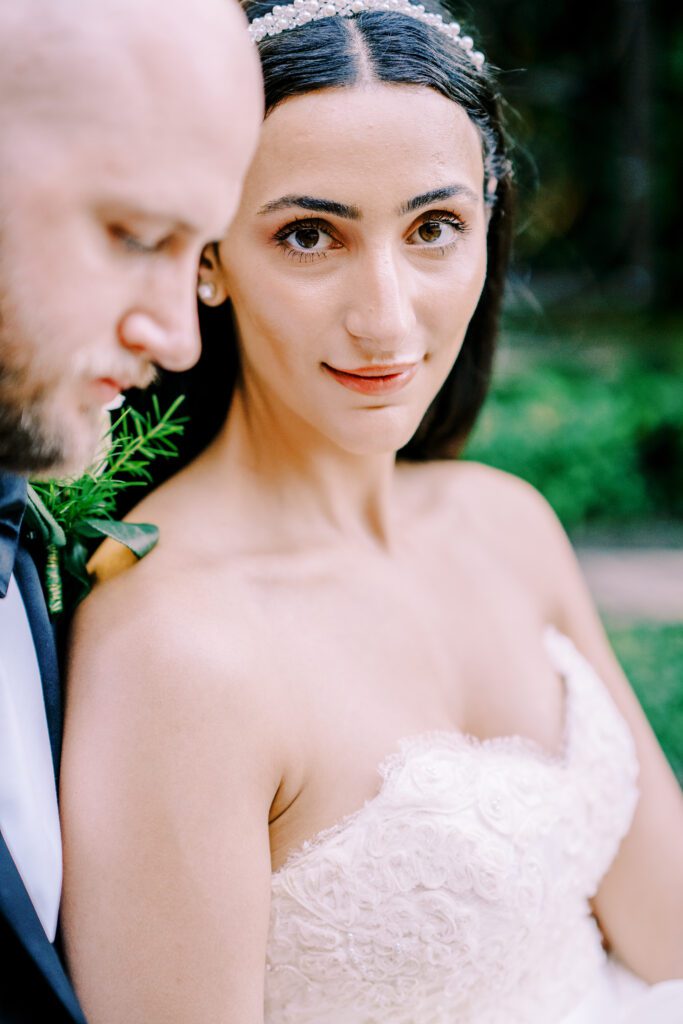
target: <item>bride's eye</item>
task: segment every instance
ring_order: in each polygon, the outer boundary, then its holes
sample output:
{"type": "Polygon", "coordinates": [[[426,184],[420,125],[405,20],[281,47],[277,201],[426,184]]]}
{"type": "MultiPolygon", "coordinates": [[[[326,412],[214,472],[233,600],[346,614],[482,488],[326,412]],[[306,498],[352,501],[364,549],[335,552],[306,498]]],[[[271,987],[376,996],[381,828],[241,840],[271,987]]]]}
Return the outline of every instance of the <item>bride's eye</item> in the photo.
{"type": "Polygon", "coordinates": [[[308,251],[318,249],[323,241],[323,235],[319,229],[315,228],[301,228],[292,233],[290,244],[294,247],[300,248],[308,251]]]}
{"type": "Polygon", "coordinates": [[[314,220],[292,222],[285,226],[274,235],[274,240],[287,254],[298,258],[302,260],[325,256],[330,250],[341,247],[325,223],[314,220]]]}
{"type": "Polygon", "coordinates": [[[453,214],[430,212],[408,237],[408,244],[429,249],[444,250],[457,241],[458,237],[465,229],[465,223],[453,214]]]}

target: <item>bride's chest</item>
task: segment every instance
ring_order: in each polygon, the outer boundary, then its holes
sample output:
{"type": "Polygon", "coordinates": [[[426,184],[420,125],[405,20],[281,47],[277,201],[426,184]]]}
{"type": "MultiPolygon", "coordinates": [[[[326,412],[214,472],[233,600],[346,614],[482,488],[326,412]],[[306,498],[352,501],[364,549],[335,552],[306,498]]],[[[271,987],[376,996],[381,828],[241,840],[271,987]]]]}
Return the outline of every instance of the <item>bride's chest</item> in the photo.
{"type": "Polygon", "coordinates": [[[549,751],[556,751],[561,743],[564,690],[542,647],[539,612],[527,595],[501,576],[494,600],[481,597],[482,584],[468,588],[465,580],[440,583],[423,573],[414,577],[364,578],[362,583],[332,584],[288,594],[280,601],[271,599],[273,641],[266,645],[273,653],[272,676],[278,680],[279,713],[288,737],[286,770],[271,813],[271,851],[276,867],[299,843],[355,809],[378,791],[376,766],[400,737],[435,730],[459,730],[481,736],[524,734],[549,751]]]}
{"type": "Polygon", "coordinates": [[[355,813],[301,847],[273,876],[268,991],[270,1006],[320,1007],[324,999],[327,1020],[460,1021],[544,1020],[543,997],[557,1012],[558,979],[573,978],[579,989],[601,958],[600,941],[587,907],[629,824],[636,800],[634,750],[627,728],[589,671],[584,678],[567,676],[567,717],[562,749],[552,756],[521,737],[497,738],[484,743],[459,733],[433,733],[406,739],[380,767],[383,782],[379,793],[355,813]],[[517,1016],[505,1001],[512,992],[527,1003],[517,1016]],[[544,993],[538,982],[547,970],[552,990],[544,993]],[[349,1014],[349,1005],[362,1008],[357,1017],[349,1014]],[[540,1016],[530,1016],[539,999],[540,1016]]]}
{"type": "Polygon", "coordinates": [[[538,638],[545,612],[520,579],[484,552],[473,551],[465,559],[451,552],[413,551],[404,557],[364,557],[355,550],[296,574],[286,564],[255,579],[251,592],[251,604],[260,610],[264,666],[293,700],[299,694],[309,707],[316,707],[316,695],[336,720],[342,704],[362,694],[365,716],[372,714],[373,702],[382,707],[385,718],[388,707],[427,708],[431,701],[441,724],[478,725],[479,697],[490,711],[509,699],[511,679],[516,687],[528,685],[530,691],[547,684],[551,675],[538,638]]]}

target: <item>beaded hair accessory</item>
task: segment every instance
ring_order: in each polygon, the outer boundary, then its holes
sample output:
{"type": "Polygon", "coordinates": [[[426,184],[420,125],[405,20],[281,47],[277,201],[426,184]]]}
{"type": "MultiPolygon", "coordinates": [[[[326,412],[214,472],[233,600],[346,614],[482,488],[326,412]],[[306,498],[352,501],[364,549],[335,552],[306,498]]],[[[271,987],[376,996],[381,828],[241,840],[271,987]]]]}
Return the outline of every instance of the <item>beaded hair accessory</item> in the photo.
{"type": "Polygon", "coordinates": [[[270,12],[253,20],[249,27],[249,34],[255,43],[267,37],[277,36],[283,32],[328,17],[352,17],[359,13],[367,11],[390,11],[412,18],[430,26],[448,37],[461,49],[476,68],[481,69],[485,61],[484,54],[475,50],[472,37],[461,35],[460,25],[456,22],[446,23],[440,14],[428,12],[422,4],[414,4],[407,0],[321,0],[294,0],[285,6],[274,6],[270,12]]]}

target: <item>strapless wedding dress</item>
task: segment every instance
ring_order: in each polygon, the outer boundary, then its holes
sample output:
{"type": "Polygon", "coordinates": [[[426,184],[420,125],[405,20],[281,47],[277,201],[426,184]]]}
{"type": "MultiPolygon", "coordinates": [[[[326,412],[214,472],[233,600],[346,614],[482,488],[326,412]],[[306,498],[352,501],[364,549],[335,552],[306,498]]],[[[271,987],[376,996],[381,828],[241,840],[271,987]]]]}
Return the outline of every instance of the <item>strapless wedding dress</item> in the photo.
{"type": "Polygon", "coordinates": [[[565,686],[565,725],[562,749],[555,756],[521,736],[479,740],[458,732],[437,732],[406,739],[381,765],[381,791],[354,814],[302,845],[273,876],[266,977],[265,1024],[683,1024],[683,980],[649,987],[607,957],[589,903],[630,825],[637,801],[637,762],[631,734],[600,678],[567,638],[550,627],[545,636],[549,656],[565,686]]]}

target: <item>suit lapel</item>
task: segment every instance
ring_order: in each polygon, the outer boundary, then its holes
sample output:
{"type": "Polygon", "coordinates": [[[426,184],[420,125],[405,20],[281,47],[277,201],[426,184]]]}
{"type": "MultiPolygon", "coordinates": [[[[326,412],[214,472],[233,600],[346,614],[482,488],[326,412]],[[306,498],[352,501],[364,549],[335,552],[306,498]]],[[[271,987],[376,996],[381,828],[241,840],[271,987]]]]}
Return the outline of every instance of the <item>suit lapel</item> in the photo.
{"type": "Polygon", "coordinates": [[[55,777],[58,778],[63,723],[62,714],[62,701],[58,662],[55,641],[54,628],[49,618],[43,592],[37,570],[31,557],[26,550],[20,547],[17,552],[15,567],[15,577],[23,599],[33,637],[41,678],[55,777]]]}
{"type": "Polygon", "coordinates": [[[58,997],[76,1021],[85,1024],[83,1016],[70,983],[66,976],[64,969],[54,948],[47,938],[12,858],[0,833],[0,910],[15,932],[19,940],[58,997]]]}
{"type": "MultiPolygon", "coordinates": [[[[86,1024],[77,999],[57,953],[47,937],[4,840],[0,833],[0,909],[32,959],[76,1022],[86,1024]]],[[[25,607],[34,642],[42,685],[53,764],[56,781],[58,776],[62,728],[62,706],[58,664],[53,627],[49,618],[37,570],[29,553],[20,547],[17,551],[14,573],[25,607]]]]}

